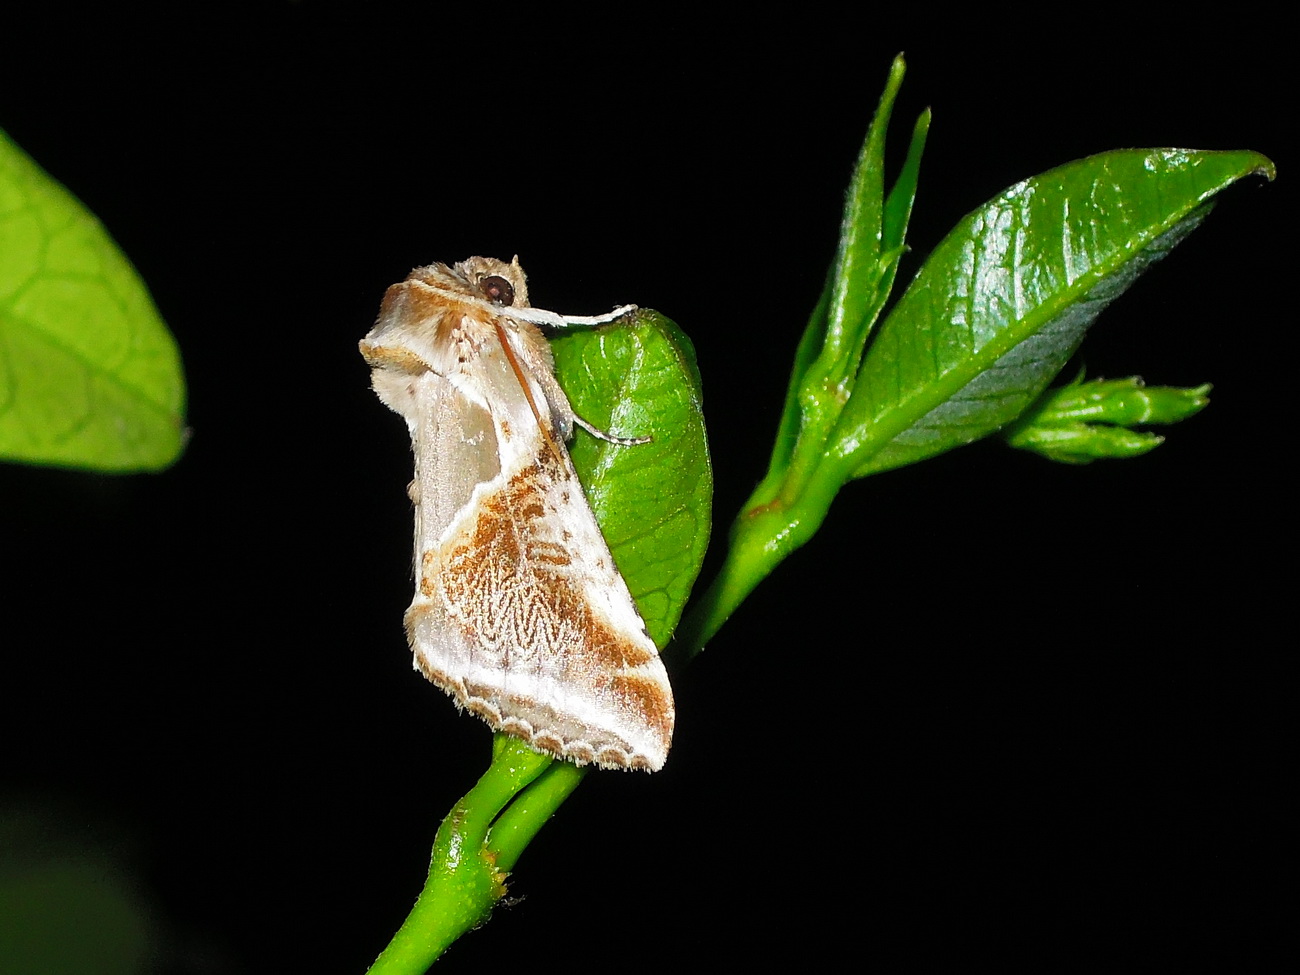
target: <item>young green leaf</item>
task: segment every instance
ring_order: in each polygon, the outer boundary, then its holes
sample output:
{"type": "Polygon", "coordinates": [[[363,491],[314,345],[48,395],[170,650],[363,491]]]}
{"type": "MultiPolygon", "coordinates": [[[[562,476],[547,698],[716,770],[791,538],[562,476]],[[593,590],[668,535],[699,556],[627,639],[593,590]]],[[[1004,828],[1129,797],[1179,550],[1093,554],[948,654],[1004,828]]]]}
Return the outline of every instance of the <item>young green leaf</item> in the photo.
{"type": "Polygon", "coordinates": [[[179,353],[141,279],[98,220],[0,131],[0,457],[31,463],[122,471],[157,470],[172,463],[182,450],[185,433],[183,414],[185,393],[179,353]]]}
{"type": "Polygon", "coordinates": [[[1147,388],[1138,376],[1115,380],[1076,381],[1046,393],[1028,412],[1003,432],[1009,446],[1030,450],[1058,462],[1080,464],[1103,458],[1126,458],[1144,454],[1163,442],[1163,436],[1128,429],[1134,425],[1173,424],[1196,414],[1208,404],[1209,383],[1190,388],[1156,386],[1147,388]]]}
{"type": "Polygon", "coordinates": [[[677,648],[688,657],[698,652],[735,607],[778,562],[812,536],[847,475],[828,460],[845,405],[851,402],[865,346],[889,295],[905,248],[906,229],[917,190],[920,163],[930,120],[928,111],[921,114],[914,126],[904,167],[887,194],[884,158],[885,139],[893,105],[906,70],[902,55],[896,58],[858,158],[846,197],[837,252],[825,288],[801,336],[768,470],[733,525],[727,562],[683,624],[677,648]]]}
{"type": "Polygon", "coordinates": [[[771,504],[779,493],[788,500],[816,476],[829,436],[853,390],[866,342],[891,292],[899,261],[905,251],[906,230],[917,188],[919,169],[930,119],[929,111],[922,113],[915,124],[906,160],[897,179],[886,195],[884,152],[893,105],[905,74],[905,61],[900,54],[893,62],[887,83],[859,154],[847,194],[836,256],[824,291],[800,339],[768,472],[751,499],[750,506],[771,504]]]}
{"type": "Polygon", "coordinates": [[[1087,328],[1106,305],[1201,222],[1215,193],[1252,173],[1273,177],[1272,163],[1257,153],[1157,149],[1113,151],[1068,164],[1013,186],[962,220],[936,249],[880,329],[835,434],[837,462],[857,477],[915,462],[982,437],[1013,420],[1034,401],[1077,348],[1087,328]]]}

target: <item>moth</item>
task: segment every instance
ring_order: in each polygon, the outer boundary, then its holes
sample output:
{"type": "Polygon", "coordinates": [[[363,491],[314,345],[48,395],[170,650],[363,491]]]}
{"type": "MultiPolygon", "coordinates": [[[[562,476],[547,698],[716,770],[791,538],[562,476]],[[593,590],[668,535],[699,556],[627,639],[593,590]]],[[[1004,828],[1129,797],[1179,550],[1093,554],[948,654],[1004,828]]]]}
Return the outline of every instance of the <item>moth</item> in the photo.
{"type": "Polygon", "coordinates": [[[581,764],[655,771],[664,766],[676,715],[666,671],[586,500],[566,447],[577,425],[606,440],[627,445],[642,442],[605,435],[577,417],[556,378],[551,351],[540,326],[597,325],[635,310],[630,305],[598,317],[561,316],[529,305],[525,275],[519,263],[474,257],[449,267],[439,263],[416,269],[386,292],[375,325],[360,344],[378,397],[407,421],[415,458],[415,594],[404,621],[416,669],[493,728],[523,739],[536,750],[581,764]]]}

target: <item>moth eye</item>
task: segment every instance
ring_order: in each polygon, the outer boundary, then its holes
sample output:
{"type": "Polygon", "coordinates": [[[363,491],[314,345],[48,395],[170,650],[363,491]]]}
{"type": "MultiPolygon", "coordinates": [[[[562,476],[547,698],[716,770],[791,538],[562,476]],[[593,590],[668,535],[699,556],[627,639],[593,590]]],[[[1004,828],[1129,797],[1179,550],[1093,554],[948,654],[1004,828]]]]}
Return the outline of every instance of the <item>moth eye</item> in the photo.
{"type": "Polygon", "coordinates": [[[490,301],[497,305],[511,306],[515,298],[513,286],[503,277],[492,275],[482,279],[480,287],[490,301]]]}

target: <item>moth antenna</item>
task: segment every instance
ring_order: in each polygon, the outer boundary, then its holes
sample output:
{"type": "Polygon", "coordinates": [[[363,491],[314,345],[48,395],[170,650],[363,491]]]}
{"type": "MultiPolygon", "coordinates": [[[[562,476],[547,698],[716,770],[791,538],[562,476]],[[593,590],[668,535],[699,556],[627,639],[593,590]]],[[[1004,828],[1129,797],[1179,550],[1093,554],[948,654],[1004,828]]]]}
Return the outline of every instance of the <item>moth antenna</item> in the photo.
{"type": "Polygon", "coordinates": [[[606,324],[638,310],[637,305],[625,305],[603,315],[593,316],[564,316],[548,310],[532,307],[511,307],[507,309],[500,309],[499,313],[512,318],[558,329],[606,324]]]}

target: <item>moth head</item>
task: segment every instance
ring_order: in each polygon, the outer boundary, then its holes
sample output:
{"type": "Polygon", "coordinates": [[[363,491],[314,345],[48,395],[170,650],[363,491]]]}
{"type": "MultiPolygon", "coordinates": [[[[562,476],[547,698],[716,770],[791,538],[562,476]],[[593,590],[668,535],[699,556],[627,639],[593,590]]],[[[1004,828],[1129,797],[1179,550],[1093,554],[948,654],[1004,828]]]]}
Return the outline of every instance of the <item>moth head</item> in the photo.
{"type": "Polygon", "coordinates": [[[456,271],[490,303],[500,307],[529,307],[525,274],[516,256],[510,264],[493,258],[471,257],[455,266],[456,271]]]}

